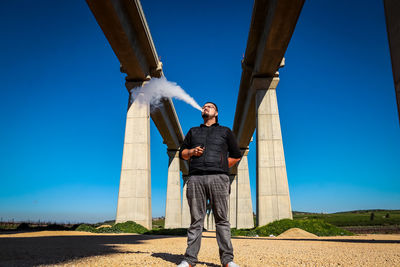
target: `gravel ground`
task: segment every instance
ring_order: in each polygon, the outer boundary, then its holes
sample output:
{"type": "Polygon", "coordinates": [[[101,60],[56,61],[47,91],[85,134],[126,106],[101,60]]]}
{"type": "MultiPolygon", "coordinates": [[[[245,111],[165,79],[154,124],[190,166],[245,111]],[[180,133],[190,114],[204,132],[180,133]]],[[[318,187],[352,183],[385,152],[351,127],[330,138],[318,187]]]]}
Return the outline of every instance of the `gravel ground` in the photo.
{"type": "MultiPolygon", "coordinates": [[[[44,231],[32,233],[0,234],[0,266],[29,266],[46,265],[69,266],[174,266],[181,261],[186,245],[186,237],[154,236],[127,234],[93,234],[84,232],[66,231],[44,231]]],[[[324,237],[306,238],[302,237],[292,238],[287,237],[281,238],[277,237],[265,238],[236,237],[232,239],[234,248],[235,260],[240,266],[370,266],[400,266],[400,235],[362,235],[349,237],[324,237]]],[[[206,232],[202,241],[202,246],[199,256],[200,266],[220,266],[215,233],[206,232]]]]}

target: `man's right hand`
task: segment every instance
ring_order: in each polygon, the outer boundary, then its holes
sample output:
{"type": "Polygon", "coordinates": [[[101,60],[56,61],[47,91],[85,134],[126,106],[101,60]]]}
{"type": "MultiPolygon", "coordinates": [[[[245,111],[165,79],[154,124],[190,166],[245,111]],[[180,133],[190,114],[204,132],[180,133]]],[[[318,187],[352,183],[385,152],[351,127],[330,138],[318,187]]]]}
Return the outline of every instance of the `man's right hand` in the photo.
{"type": "Polygon", "coordinates": [[[192,149],[190,149],[190,156],[198,156],[198,157],[202,155],[204,151],[204,148],[200,147],[202,146],[198,146],[192,149]]]}
{"type": "Polygon", "coordinates": [[[201,156],[203,154],[204,150],[204,148],[202,148],[199,146],[196,147],[191,149],[184,149],[182,152],[182,157],[184,160],[188,160],[193,156],[201,156]]]}

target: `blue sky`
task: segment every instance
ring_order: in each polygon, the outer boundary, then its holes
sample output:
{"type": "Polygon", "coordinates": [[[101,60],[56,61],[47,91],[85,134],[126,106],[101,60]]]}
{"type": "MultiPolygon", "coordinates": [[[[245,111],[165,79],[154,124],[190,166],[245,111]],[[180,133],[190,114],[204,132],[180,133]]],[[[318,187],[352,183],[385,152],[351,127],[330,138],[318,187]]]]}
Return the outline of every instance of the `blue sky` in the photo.
{"type": "MultiPolygon", "coordinates": [[[[84,1],[37,1],[2,1],[0,5],[1,40],[0,45],[0,174],[0,216],[2,220],[47,220],[63,222],[94,222],[115,218],[117,202],[128,94],[124,86],[124,75],[119,72],[119,63],[92,14],[84,1]]],[[[290,193],[293,210],[327,212],[373,208],[400,209],[400,133],[382,1],[311,1],[306,2],[285,56],[287,65],[280,71],[280,81],[277,90],[290,193]]],[[[201,104],[210,100],[218,104],[221,124],[232,127],[241,73],[241,59],[246,47],[253,1],[161,1],[145,0],[142,4],[157,51],[163,63],[166,77],[180,85],[201,104]]],[[[168,160],[165,146],[153,122],[151,126],[152,176],[152,205],[154,217],[165,215],[165,204],[168,160]]],[[[183,131],[201,123],[199,112],[183,102],[174,101],[183,131]]],[[[250,145],[249,161],[253,204],[255,210],[255,142],[250,145]]]]}

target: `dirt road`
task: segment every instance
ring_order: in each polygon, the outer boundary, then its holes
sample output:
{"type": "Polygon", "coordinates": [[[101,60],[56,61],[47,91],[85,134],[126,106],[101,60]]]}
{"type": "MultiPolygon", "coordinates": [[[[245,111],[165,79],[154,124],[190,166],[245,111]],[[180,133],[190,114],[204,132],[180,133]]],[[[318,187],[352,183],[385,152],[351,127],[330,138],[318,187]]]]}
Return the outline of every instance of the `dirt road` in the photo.
{"type": "MultiPolygon", "coordinates": [[[[0,234],[0,266],[31,266],[36,265],[79,266],[175,266],[181,259],[186,247],[186,237],[180,237],[135,235],[131,234],[97,234],[69,231],[44,231],[34,233],[0,234]]],[[[376,266],[400,266],[400,235],[362,235],[364,236],[342,237],[290,238],[261,238],[233,238],[235,261],[242,266],[376,266]]],[[[196,266],[220,266],[217,246],[214,232],[204,233],[199,259],[201,263],[196,266]]]]}

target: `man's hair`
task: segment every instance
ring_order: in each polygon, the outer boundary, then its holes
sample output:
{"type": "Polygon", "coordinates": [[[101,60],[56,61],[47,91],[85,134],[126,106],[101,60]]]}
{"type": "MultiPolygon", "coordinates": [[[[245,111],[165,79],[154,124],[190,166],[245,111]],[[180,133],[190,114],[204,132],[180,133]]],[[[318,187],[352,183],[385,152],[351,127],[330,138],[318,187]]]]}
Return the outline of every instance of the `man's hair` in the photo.
{"type": "MultiPolygon", "coordinates": [[[[217,112],[218,112],[218,106],[213,102],[208,101],[204,103],[206,104],[202,105],[204,106],[204,105],[209,103],[214,105],[217,112]]],[[[218,116],[216,116],[216,122],[218,122],[218,116]]]]}

